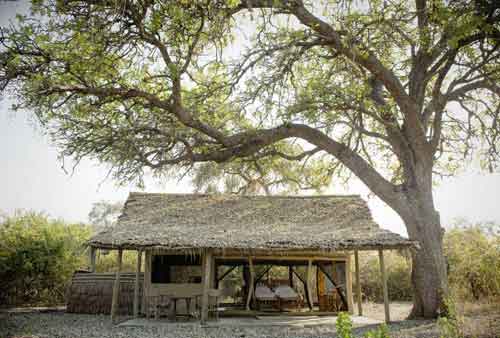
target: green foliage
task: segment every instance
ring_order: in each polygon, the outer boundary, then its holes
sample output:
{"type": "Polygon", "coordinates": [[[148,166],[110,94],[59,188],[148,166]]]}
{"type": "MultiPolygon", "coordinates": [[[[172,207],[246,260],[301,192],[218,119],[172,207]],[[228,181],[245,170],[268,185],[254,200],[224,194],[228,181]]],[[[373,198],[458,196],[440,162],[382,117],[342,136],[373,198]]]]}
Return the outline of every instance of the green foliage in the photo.
{"type": "MultiPolygon", "coordinates": [[[[304,165],[304,161],[289,161],[279,157],[269,157],[258,160],[247,159],[243,160],[239,159],[226,163],[205,163],[195,166],[192,176],[192,183],[196,192],[217,193],[256,194],[279,194],[296,193],[301,190],[311,190],[318,193],[331,183],[331,163],[320,156],[315,157],[313,153],[307,157],[308,165],[304,165]]],[[[300,155],[300,148],[294,147],[287,144],[283,144],[275,150],[292,155],[300,155]]]]}
{"type": "MultiPolygon", "coordinates": [[[[2,217],[0,224],[0,304],[11,305],[29,305],[33,304],[50,305],[59,304],[64,302],[66,288],[74,272],[81,269],[86,270],[89,262],[88,249],[85,244],[93,232],[94,227],[81,224],[69,224],[60,220],[52,220],[40,213],[28,212],[23,212],[10,217],[2,217]]],[[[109,272],[116,271],[117,265],[117,251],[109,252],[98,250],[96,260],[96,272],[109,272]]],[[[137,253],[133,251],[123,251],[122,271],[131,272],[136,272],[137,253]]]]}
{"type": "Polygon", "coordinates": [[[439,317],[437,323],[440,333],[440,338],[460,338],[464,336],[461,333],[459,324],[458,324],[457,320],[451,318],[443,317],[439,317]]]}
{"type": "Polygon", "coordinates": [[[446,233],[444,240],[444,249],[449,265],[449,281],[457,298],[476,301],[482,298],[488,298],[500,294],[500,234],[488,229],[498,228],[498,225],[490,224],[485,224],[467,225],[466,222],[461,222],[446,233]]]}
{"type": "MultiPolygon", "coordinates": [[[[352,320],[347,312],[339,312],[336,323],[337,336],[341,338],[354,338],[353,329],[353,325],[352,320]]],[[[385,324],[381,324],[377,329],[366,332],[363,336],[365,338],[390,338],[388,328],[385,324]]]]}
{"type": "Polygon", "coordinates": [[[101,201],[93,203],[91,210],[88,215],[89,223],[93,225],[96,229],[104,227],[108,227],[114,225],[122,210],[123,206],[123,202],[116,202],[101,201]]]}
{"type": "MultiPolygon", "coordinates": [[[[398,252],[392,251],[386,251],[384,255],[386,263],[387,282],[388,284],[389,299],[403,301],[411,301],[413,296],[411,280],[411,263],[409,257],[398,252]]],[[[374,254],[368,254],[360,257],[360,276],[363,295],[370,301],[383,302],[383,295],[380,270],[378,256],[374,254]]]]}
{"type": "Polygon", "coordinates": [[[442,313],[438,319],[437,323],[440,333],[440,338],[461,338],[464,336],[462,330],[464,321],[462,316],[458,314],[456,307],[456,300],[451,292],[447,297],[444,298],[442,307],[443,307],[442,313]]]}
{"type": "Polygon", "coordinates": [[[0,304],[48,303],[61,303],[64,299],[65,287],[68,280],[76,269],[85,264],[85,259],[83,243],[90,233],[90,228],[80,224],[69,224],[56,220],[49,220],[45,215],[29,212],[6,218],[0,225],[0,304]]]}
{"type": "MultiPolygon", "coordinates": [[[[500,234],[498,230],[498,225],[489,223],[472,225],[465,221],[461,221],[445,233],[444,240],[444,250],[448,263],[448,274],[449,284],[453,297],[459,300],[476,301],[482,298],[493,299],[500,294],[500,234]]],[[[409,258],[409,253],[403,252],[387,251],[385,255],[389,296],[390,300],[411,301],[413,294],[411,280],[411,262],[409,258]]],[[[377,302],[383,302],[381,279],[378,258],[375,254],[367,254],[360,257],[360,276],[363,294],[366,299],[377,302]]],[[[449,318],[455,318],[454,301],[450,295],[445,301],[443,312],[449,318]]]]}
{"type": "MultiPolygon", "coordinates": [[[[98,250],[96,260],[96,271],[94,271],[98,273],[105,272],[112,272],[116,271],[117,267],[117,251],[106,251],[98,250]]],[[[124,251],[122,258],[122,272],[135,272],[136,270],[137,253],[134,251],[124,251]]],[[[144,271],[144,269],[141,270],[144,271]]]]}
{"type": "Polygon", "coordinates": [[[377,329],[366,332],[363,337],[366,338],[390,338],[388,328],[386,324],[381,324],[377,329]]]}
{"type": "Polygon", "coordinates": [[[352,324],[353,324],[349,314],[346,312],[340,312],[338,315],[336,322],[336,326],[337,334],[340,338],[353,338],[352,329],[352,324]]]}

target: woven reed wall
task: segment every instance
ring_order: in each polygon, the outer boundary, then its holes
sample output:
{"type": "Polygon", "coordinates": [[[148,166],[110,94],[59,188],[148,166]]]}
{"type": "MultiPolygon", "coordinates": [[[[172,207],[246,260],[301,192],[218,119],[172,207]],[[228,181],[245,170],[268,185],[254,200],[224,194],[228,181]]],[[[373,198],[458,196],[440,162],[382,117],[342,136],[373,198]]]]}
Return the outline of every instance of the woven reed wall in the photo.
{"type": "MultiPolygon", "coordinates": [[[[101,314],[110,314],[115,273],[83,273],[79,272],[74,274],[71,284],[67,291],[67,312],[74,313],[101,314]]],[[[135,278],[135,273],[121,273],[118,314],[122,315],[129,315],[133,314],[133,305],[135,278]]],[[[140,274],[140,293],[139,305],[142,301],[142,291],[143,273],[140,274]]]]}

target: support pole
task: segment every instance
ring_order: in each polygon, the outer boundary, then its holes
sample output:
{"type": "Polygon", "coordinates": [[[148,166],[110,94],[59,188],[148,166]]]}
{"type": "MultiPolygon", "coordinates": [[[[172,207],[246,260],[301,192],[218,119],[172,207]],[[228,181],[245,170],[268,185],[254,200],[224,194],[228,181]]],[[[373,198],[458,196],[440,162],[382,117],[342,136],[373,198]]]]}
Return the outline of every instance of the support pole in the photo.
{"type": "Polygon", "coordinates": [[[387,280],[387,277],[385,269],[384,257],[382,249],[379,249],[379,259],[381,275],[382,279],[383,289],[384,307],[385,315],[385,322],[388,323],[390,322],[389,299],[388,294],[387,280]]]}
{"type": "Polygon", "coordinates": [[[249,262],[249,265],[250,279],[249,283],[247,299],[246,304],[246,310],[250,310],[250,303],[252,299],[254,291],[254,279],[255,281],[253,261],[251,257],[248,258],[249,262]]]}
{"type": "Polygon", "coordinates": [[[120,280],[121,271],[122,267],[122,257],[123,253],[122,249],[118,249],[117,266],[117,270],[115,275],[115,279],[113,289],[112,299],[111,312],[111,320],[114,324],[116,317],[117,313],[119,304],[120,280]]]}
{"type": "Polygon", "coordinates": [[[96,248],[94,247],[89,247],[89,268],[90,272],[94,273],[96,268],[96,248]]]}
{"type": "Polygon", "coordinates": [[[354,251],[355,263],[355,268],[356,288],[356,293],[358,309],[358,315],[361,316],[363,315],[362,306],[362,297],[360,280],[359,263],[359,255],[357,250],[354,251]]]}
{"type": "Polygon", "coordinates": [[[201,314],[201,324],[205,324],[208,319],[209,296],[210,286],[213,280],[212,275],[212,252],[209,250],[205,250],[204,261],[203,268],[204,266],[203,283],[202,305],[201,314]]]}
{"type": "Polygon", "coordinates": [[[149,317],[149,309],[148,298],[149,294],[150,276],[151,275],[150,271],[151,261],[150,257],[151,257],[150,251],[144,251],[144,273],[142,293],[142,303],[141,301],[142,313],[144,313],[148,319],[149,317]]]}
{"type": "MultiPolygon", "coordinates": [[[[136,275],[134,289],[134,294],[133,313],[134,317],[138,318],[139,314],[139,287],[140,281],[139,283],[141,269],[142,261],[142,250],[138,250],[137,255],[137,260],[136,275]]],[[[144,283],[143,286],[144,288],[144,283]]]]}
{"type": "Polygon", "coordinates": [[[306,286],[306,290],[308,298],[308,304],[311,312],[313,309],[313,302],[311,286],[312,286],[312,261],[310,258],[308,261],[307,271],[307,275],[306,280],[307,281],[306,286]]]}
{"type": "Polygon", "coordinates": [[[345,270],[346,276],[345,281],[346,279],[346,288],[348,307],[348,312],[352,315],[354,312],[353,296],[352,281],[352,263],[351,255],[348,255],[346,261],[346,266],[345,270]]]}
{"type": "Polygon", "coordinates": [[[289,267],[288,265],[288,273],[289,285],[292,289],[294,285],[293,284],[293,272],[291,264],[289,267]]]}

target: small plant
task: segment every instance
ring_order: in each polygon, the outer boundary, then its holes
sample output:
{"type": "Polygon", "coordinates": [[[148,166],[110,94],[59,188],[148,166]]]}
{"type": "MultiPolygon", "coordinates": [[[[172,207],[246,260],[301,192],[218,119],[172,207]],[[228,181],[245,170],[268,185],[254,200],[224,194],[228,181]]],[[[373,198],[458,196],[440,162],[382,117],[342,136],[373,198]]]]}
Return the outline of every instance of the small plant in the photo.
{"type": "Polygon", "coordinates": [[[336,327],[338,335],[341,338],[353,338],[352,329],[352,321],[348,313],[344,312],[340,312],[338,316],[336,323],[336,327]]]}
{"type": "Polygon", "coordinates": [[[462,337],[459,330],[456,320],[451,319],[444,317],[440,317],[437,322],[440,332],[440,338],[458,338],[462,337]]]}
{"type": "Polygon", "coordinates": [[[460,323],[461,321],[457,313],[454,298],[450,295],[445,297],[443,303],[443,311],[442,316],[438,319],[437,323],[440,331],[440,338],[459,338],[463,337],[460,330],[460,323]]]}
{"type": "Polygon", "coordinates": [[[367,332],[364,334],[364,338],[390,338],[389,333],[389,331],[386,325],[385,324],[381,324],[376,330],[371,330],[367,332]]]}

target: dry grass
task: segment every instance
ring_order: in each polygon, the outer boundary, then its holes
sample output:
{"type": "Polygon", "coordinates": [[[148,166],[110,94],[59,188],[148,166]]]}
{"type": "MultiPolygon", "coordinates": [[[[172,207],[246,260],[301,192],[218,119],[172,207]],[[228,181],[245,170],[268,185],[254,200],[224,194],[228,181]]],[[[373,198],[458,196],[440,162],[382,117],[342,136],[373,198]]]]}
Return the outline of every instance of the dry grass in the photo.
{"type": "MultiPolygon", "coordinates": [[[[460,319],[460,330],[465,337],[484,338],[500,338],[500,298],[487,301],[473,302],[462,302],[457,304],[457,312],[460,319]]],[[[391,320],[396,321],[400,321],[405,320],[411,310],[412,302],[391,302],[390,306],[391,320]]],[[[377,319],[384,320],[384,315],[383,304],[368,302],[363,304],[363,314],[368,317],[377,319]]],[[[416,331],[424,330],[424,326],[416,331]]],[[[414,335],[419,336],[418,331],[414,335]]]]}
{"type": "Polygon", "coordinates": [[[487,301],[473,302],[466,302],[457,304],[457,311],[461,320],[462,330],[465,336],[479,338],[493,337],[497,338],[500,337],[500,296],[495,299],[487,301]]]}

